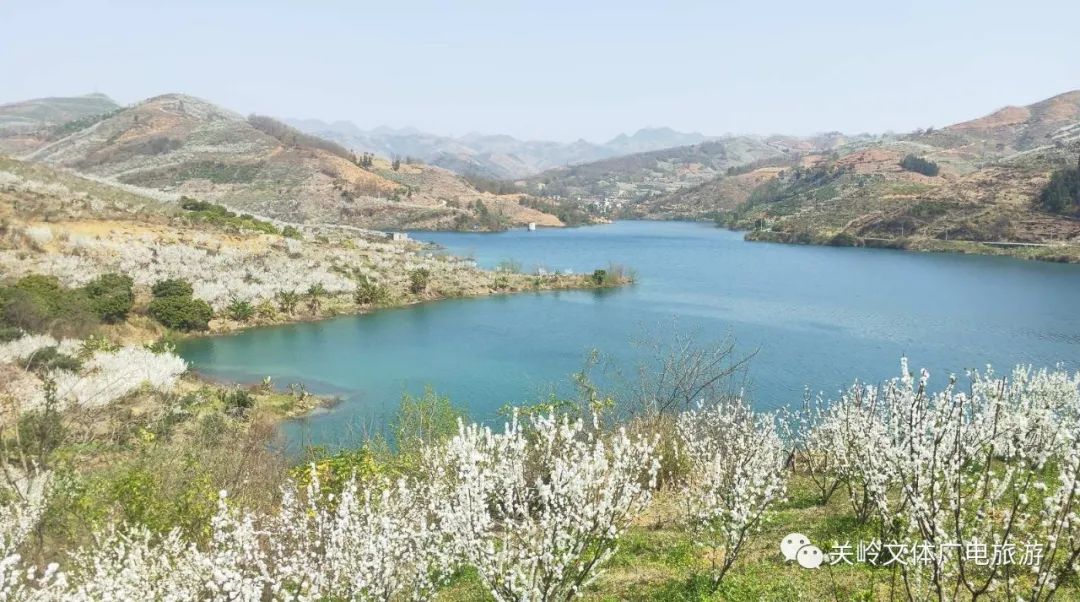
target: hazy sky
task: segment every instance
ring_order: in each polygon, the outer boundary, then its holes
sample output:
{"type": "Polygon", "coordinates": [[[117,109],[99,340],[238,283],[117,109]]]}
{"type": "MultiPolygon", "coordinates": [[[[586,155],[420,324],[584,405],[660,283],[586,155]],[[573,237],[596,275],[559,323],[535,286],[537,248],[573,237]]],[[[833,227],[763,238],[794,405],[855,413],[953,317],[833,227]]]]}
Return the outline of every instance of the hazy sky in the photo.
{"type": "Polygon", "coordinates": [[[411,126],[441,134],[504,133],[527,138],[602,140],[646,126],[664,125],[708,134],[897,131],[942,125],[984,114],[1007,104],[1024,104],[1080,87],[1080,1],[978,1],[918,0],[696,2],[558,1],[523,3],[504,0],[481,2],[278,2],[271,0],[252,2],[65,2],[0,0],[0,103],[35,97],[102,92],[125,104],[173,90],[195,95],[240,112],[351,121],[361,126],[411,126]]]}

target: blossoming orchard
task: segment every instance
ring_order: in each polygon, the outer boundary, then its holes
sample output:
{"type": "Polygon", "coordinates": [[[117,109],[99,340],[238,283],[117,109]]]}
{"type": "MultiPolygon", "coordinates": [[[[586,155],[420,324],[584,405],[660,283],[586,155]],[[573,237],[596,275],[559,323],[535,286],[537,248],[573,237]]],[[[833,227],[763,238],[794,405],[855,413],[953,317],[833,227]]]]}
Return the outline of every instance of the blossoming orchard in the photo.
{"type": "MultiPolygon", "coordinates": [[[[325,487],[315,467],[281,485],[276,508],[254,510],[220,490],[213,515],[200,536],[176,528],[162,532],[131,522],[104,521],[86,544],[51,559],[23,555],[62,479],[55,471],[19,461],[7,446],[0,510],[0,600],[427,600],[461,570],[473,570],[495,600],[567,600],[581,595],[607,570],[628,528],[642,521],[661,495],[677,501],[691,539],[713,559],[705,573],[719,587],[770,518],[792,477],[811,478],[826,499],[847,491],[862,533],[874,533],[873,540],[820,542],[829,566],[865,562],[897,574],[904,598],[945,600],[993,595],[1029,600],[1048,600],[1076,572],[1080,546],[1077,500],[1080,490],[1080,375],[1021,367],[1002,378],[990,371],[971,374],[967,391],[951,378],[936,392],[927,373],[910,374],[905,361],[899,377],[878,387],[857,383],[836,400],[808,402],[801,410],[763,415],[738,398],[705,400],[675,416],[674,446],[659,446],[660,433],[638,417],[606,430],[602,420],[549,411],[522,417],[515,410],[502,430],[461,421],[453,437],[424,446],[413,469],[390,477],[354,474],[338,487],[325,487]],[[663,484],[656,478],[663,464],[683,463],[679,478],[663,484]]],[[[185,366],[172,355],[135,349],[95,352],[85,375],[66,373],[45,395],[73,404],[104,403],[137,387],[169,388],[185,366]]],[[[55,341],[32,339],[7,344],[0,351],[10,358],[55,341]]]]}

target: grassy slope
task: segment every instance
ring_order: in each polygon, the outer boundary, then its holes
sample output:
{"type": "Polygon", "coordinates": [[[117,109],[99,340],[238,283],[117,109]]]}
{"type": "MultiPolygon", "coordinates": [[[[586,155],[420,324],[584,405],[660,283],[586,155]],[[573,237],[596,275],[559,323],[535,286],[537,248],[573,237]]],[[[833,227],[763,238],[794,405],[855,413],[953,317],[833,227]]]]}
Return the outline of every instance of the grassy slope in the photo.
{"type": "Polygon", "coordinates": [[[807,155],[798,168],[787,169],[725,217],[728,226],[764,231],[750,233],[750,239],[827,244],[860,244],[929,250],[999,253],[1063,261],[1080,260],[1080,220],[1043,211],[1035,200],[1054,170],[1075,165],[1080,137],[1080,92],[1072,92],[1026,107],[1010,107],[980,119],[937,130],[843,147],[832,153],[807,155]],[[923,157],[940,165],[940,175],[930,177],[904,170],[898,164],[907,153],[923,157]],[[1039,246],[1006,248],[984,244],[996,242],[1022,243],[1039,246]]]}
{"type": "Polygon", "coordinates": [[[149,99],[118,111],[56,139],[44,139],[27,154],[28,160],[65,167],[100,178],[146,189],[150,194],[186,195],[221,203],[245,211],[282,220],[315,223],[339,223],[387,229],[465,227],[484,230],[535,222],[553,226],[562,225],[558,220],[518,205],[515,200],[481,193],[442,169],[424,166],[403,166],[401,170],[392,170],[388,161],[378,160],[369,168],[319,145],[280,139],[257,128],[241,116],[193,97],[175,93],[149,99]],[[477,199],[500,207],[502,220],[481,219],[474,205],[477,199]],[[410,177],[410,172],[419,172],[422,177],[410,177]]]}

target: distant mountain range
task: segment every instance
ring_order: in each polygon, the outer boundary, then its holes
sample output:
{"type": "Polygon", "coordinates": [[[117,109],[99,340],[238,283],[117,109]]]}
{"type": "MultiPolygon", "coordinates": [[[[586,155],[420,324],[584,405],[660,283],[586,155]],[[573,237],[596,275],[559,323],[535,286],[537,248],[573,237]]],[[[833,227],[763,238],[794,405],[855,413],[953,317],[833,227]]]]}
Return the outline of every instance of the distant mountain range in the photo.
{"type": "Polygon", "coordinates": [[[701,143],[713,138],[697,133],[683,133],[666,127],[641,129],[631,135],[622,134],[602,144],[580,140],[569,143],[547,141],[521,140],[505,135],[468,134],[457,138],[421,132],[414,128],[395,129],[386,127],[364,130],[349,122],[339,121],[329,123],[315,119],[286,119],[287,123],[302,131],[334,141],[358,152],[369,152],[386,157],[412,157],[429,164],[443,167],[459,173],[494,179],[517,179],[527,177],[551,168],[593,161],[623,155],[701,143]]]}
{"type": "Polygon", "coordinates": [[[719,219],[732,226],[752,229],[751,237],[773,240],[939,247],[945,242],[1009,241],[1051,247],[1062,241],[1080,241],[1080,211],[1054,213],[1039,205],[1038,196],[1054,171],[1075,166],[1080,148],[1080,90],[1024,106],[1006,107],[987,116],[945,127],[899,135],[733,136],[713,137],[661,128],[646,129],[599,144],[522,141],[509,136],[471,134],[457,138],[427,134],[414,129],[361,129],[352,124],[292,120],[293,127],[269,118],[247,118],[194,97],[170,93],[122,108],[103,95],[39,99],[0,106],[0,152],[165,197],[188,195],[276,219],[388,229],[498,229],[531,222],[554,226],[611,217],[719,219]],[[928,174],[900,165],[910,156],[935,168],[928,174]]]}

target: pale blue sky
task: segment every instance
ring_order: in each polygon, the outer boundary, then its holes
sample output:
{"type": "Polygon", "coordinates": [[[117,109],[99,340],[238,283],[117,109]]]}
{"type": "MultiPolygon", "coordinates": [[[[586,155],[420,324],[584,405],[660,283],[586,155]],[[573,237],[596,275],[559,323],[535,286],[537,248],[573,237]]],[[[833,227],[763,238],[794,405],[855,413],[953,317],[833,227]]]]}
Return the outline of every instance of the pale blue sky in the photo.
{"type": "Polygon", "coordinates": [[[443,134],[504,133],[527,138],[603,140],[645,126],[663,125],[710,134],[896,131],[943,125],[983,114],[1007,104],[1024,104],[1080,87],[1080,1],[907,1],[601,2],[304,2],[65,2],[1,0],[0,9],[0,103],[42,96],[105,92],[124,104],[172,90],[193,94],[243,113],[350,120],[361,126],[412,126],[443,134]]]}

